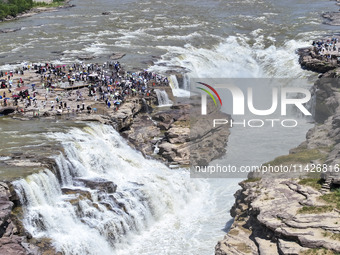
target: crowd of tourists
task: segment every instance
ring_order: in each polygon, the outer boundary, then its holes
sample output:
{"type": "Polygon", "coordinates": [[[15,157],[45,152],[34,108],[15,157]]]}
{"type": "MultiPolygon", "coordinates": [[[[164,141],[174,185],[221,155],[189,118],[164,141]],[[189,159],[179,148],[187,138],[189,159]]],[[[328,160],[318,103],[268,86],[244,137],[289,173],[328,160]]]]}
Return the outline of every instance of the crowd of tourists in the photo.
{"type": "Polygon", "coordinates": [[[312,42],[312,46],[314,46],[314,52],[318,55],[322,57],[324,57],[328,60],[332,59],[333,58],[337,59],[340,53],[340,49],[338,45],[338,38],[336,37],[332,37],[332,38],[315,41],[312,42]]]}
{"type": "Polygon", "coordinates": [[[144,97],[148,96],[153,92],[154,86],[169,86],[168,78],[155,73],[147,71],[137,72],[125,72],[122,68],[120,62],[108,62],[101,65],[95,64],[76,63],[69,65],[57,65],[52,63],[24,65],[20,68],[14,70],[4,71],[0,71],[0,84],[2,89],[6,89],[0,97],[1,106],[22,106],[23,110],[32,108],[43,109],[47,107],[52,111],[56,110],[60,112],[67,110],[68,112],[91,111],[91,105],[95,102],[105,102],[106,107],[117,110],[127,97],[144,97]],[[35,78],[33,83],[27,79],[28,75],[35,78]]]}

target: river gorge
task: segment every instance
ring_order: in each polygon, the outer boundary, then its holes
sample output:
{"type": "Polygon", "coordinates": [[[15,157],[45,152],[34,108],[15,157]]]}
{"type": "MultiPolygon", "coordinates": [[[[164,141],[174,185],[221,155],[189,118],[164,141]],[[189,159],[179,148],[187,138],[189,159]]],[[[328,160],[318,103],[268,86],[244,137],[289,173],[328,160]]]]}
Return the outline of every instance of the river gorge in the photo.
{"type": "MultiPolygon", "coordinates": [[[[112,126],[94,122],[73,121],[62,118],[31,120],[24,121],[0,116],[0,179],[11,181],[22,207],[22,224],[29,237],[37,239],[47,239],[53,248],[63,254],[196,254],[203,255],[214,254],[217,242],[221,240],[232,224],[232,217],[228,214],[235,200],[234,194],[239,188],[238,183],[246,177],[216,176],[222,178],[190,178],[189,169],[181,167],[172,169],[161,162],[145,156],[133,147],[112,126]]],[[[322,12],[334,10],[335,3],[331,1],[284,1],[280,0],[246,1],[192,1],[188,0],[167,2],[153,0],[140,2],[99,0],[95,2],[71,0],[75,7],[42,13],[26,18],[0,23],[0,31],[12,31],[7,33],[1,33],[0,58],[0,70],[10,70],[25,63],[42,63],[49,62],[65,64],[81,61],[88,63],[102,63],[119,56],[119,61],[129,70],[149,70],[169,77],[173,94],[180,103],[187,99],[190,80],[197,78],[284,78],[288,79],[303,78],[309,81],[309,87],[317,79],[317,75],[300,67],[296,50],[309,45],[319,34],[334,34],[337,28],[323,24],[322,12]]],[[[260,165],[288,152],[304,141],[308,130],[313,126],[312,119],[299,117],[299,127],[292,132],[282,127],[262,130],[236,127],[231,128],[225,155],[213,162],[227,162],[232,165],[260,165]]],[[[169,98],[159,92],[164,107],[169,107],[169,98]]]]}

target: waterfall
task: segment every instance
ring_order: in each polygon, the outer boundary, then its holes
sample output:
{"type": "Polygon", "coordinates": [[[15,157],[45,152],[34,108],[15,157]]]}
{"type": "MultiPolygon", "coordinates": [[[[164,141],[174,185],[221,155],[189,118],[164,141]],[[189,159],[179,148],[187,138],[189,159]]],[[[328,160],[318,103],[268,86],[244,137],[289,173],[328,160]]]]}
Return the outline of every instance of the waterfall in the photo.
{"type": "Polygon", "coordinates": [[[157,96],[158,100],[158,106],[162,107],[163,106],[168,106],[172,105],[172,103],[169,99],[166,91],[164,90],[155,89],[155,92],[157,96]]]}
{"type": "Polygon", "coordinates": [[[179,86],[178,81],[176,75],[170,75],[169,79],[170,85],[173,90],[175,90],[179,89],[179,86]]]}
{"type": "Polygon", "coordinates": [[[190,77],[186,72],[183,76],[183,89],[188,90],[190,90],[190,77]]]}
{"type": "MultiPolygon", "coordinates": [[[[190,92],[187,90],[182,86],[184,88],[180,88],[176,75],[170,75],[169,78],[169,84],[172,89],[173,95],[176,97],[190,97],[190,92]]],[[[183,84],[186,86],[187,86],[187,84],[183,84]]]]}
{"type": "Polygon", "coordinates": [[[202,188],[202,181],[191,181],[188,177],[188,173],[182,170],[171,170],[157,161],[145,159],[140,153],[130,148],[115,130],[111,127],[98,124],[91,124],[84,128],[74,128],[68,132],[56,132],[46,134],[48,138],[59,142],[63,145],[64,151],[55,157],[57,170],[48,169],[31,175],[24,179],[14,181],[13,184],[23,206],[24,214],[23,224],[27,231],[31,233],[35,238],[50,238],[56,250],[66,254],[116,254],[116,249],[127,244],[133,235],[137,235],[146,230],[161,218],[184,208],[195,194],[200,193],[202,188]]]}

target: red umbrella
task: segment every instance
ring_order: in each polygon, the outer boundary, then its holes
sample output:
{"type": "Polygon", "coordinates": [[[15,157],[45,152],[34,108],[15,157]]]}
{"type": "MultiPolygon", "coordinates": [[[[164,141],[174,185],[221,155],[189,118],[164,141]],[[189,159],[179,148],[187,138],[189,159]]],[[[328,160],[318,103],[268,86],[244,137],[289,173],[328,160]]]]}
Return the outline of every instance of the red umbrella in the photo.
{"type": "Polygon", "coordinates": [[[21,91],[29,89],[27,86],[22,86],[24,87],[16,88],[16,91],[21,91]]]}
{"type": "Polygon", "coordinates": [[[21,96],[16,95],[12,95],[12,98],[19,98],[21,96]]]}

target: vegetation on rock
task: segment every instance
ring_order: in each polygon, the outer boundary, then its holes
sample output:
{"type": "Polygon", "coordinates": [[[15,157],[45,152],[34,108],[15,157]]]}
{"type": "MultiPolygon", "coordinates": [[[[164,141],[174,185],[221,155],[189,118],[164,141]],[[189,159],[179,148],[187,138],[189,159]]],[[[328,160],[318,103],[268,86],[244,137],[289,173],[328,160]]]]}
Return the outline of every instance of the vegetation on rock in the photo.
{"type": "Polygon", "coordinates": [[[31,9],[31,8],[36,7],[54,7],[59,6],[63,4],[64,0],[55,0],[51,3],[39,2],[33,2],[33,0],[0,0],[0,20],[4,20],[7,16],[15,17],[19,14],[31,9]]]}

